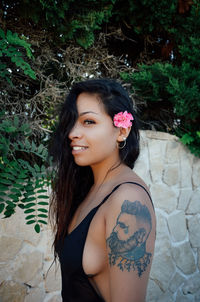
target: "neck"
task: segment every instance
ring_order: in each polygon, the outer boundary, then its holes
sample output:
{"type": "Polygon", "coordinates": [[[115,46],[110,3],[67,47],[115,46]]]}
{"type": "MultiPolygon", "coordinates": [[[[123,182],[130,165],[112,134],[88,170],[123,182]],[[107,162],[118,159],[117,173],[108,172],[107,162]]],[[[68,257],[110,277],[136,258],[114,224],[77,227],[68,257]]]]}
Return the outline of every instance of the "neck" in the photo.
{"type": "Polygon", "coordinates": [[[124,164],[120,163],[120,161],[119,159],[108,163],[104,163],[104,165],[98,164],[94,165],[96,166],[91,166],[93,173],[94,179],[94,183],[93,187],[98,187],[108,182],[112,179],[115,178],[116,174],[117,176],[121,170],[124,166],[124,164]]]}

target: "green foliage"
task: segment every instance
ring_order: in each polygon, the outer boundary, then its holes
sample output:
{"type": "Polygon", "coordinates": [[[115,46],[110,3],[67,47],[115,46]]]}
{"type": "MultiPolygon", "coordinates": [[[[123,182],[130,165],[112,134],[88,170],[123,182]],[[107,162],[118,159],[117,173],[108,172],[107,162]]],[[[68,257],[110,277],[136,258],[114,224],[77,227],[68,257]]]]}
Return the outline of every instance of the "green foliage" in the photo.
{"type": "Polygon", "coordinates": [[[168,63],[155,63],[151,65],[141,65],[139,71],[131,74],[122,73],[121,75],[124,80],[131,83],[134,88],[136,93],[148,104],[150,102],[171,102],[173,105],[175,116],[174,124],[172,127],[174,132],[181,137],[182,142],[186,144],[195,155],[200,156],[200,142],[199,137],[197,134],[199,130],[200,94],[200,70],[192,68],[192,67],[189,63],[183,62],[181,66],[174,66],[168,63]]]}
{"type": "Polygon", "coordinates": [[[17,4],[19,13],[23,15],[24,18],[28,19],[30,18],[35,23],[45,28],[45,29],[55,33],[55,38],[54,42],[57,42],[60,38],[60,41],[64,42],[68,40],[74,39],[77,43],[86,49],[93,44],[94,40],[94,31],[101,28],[102,23],[108,21],[111,16],[112,12],[113,5],[116,0],[105,0],[97,1],[91,0],[81,1],[67,0],[55,1],[51,0],[47,1],[41,0],[27,0],[25,6],[22,2],[17,4]]]}
{"type": "Polygon", "coordinates": [[[172,1],[167,5],[167,1],[161,1],[159,5],[164,7],[159,12],[159,6],[155,8],[157,1],[151,2],[141,1],[139,6],[137,2],[132,3],[133,13],[136,13],[140,5],[147,7],[151,6],[152,12],[147,14],[144,18],[145,11],[141,11],[133,21],[132,25],[137,27],[140,23],[139,16],[143,15],[144,21],[141,20],[142,23],[141,30],[149,35],[152,30],[157,33],[157,37],[161,37],[161,43],[164,36],[168,38],[162,50],[167,50],[168,62],[163,62],[162,57],[158,62],[151,64],[142,64],[138,66],[138,71],[131,74],[120,74],[125,81],[130,82],[137,96],[141,99],[146,102],[146,106],[153,108],[153,103],[156,111],[156,106],[162,109],[166,107],[166,104],[171,104],[171,115],[173,120],[170,131],[180,137],[182,142],[197,156],[200,156],[200,140],[199,136],[200,108],[200,85],[200,51],[200,8],[199,1],[195,0],[191,2],[184,3],[182,2],[172,1]],[[163,23],[163,19],[167,13],[167,17],[163,23]],[[156,17],[159,23],[156,26],[156,17]]]}
{"type": "Polygon", "coordinates": [[[33,224],[36,232],[40,232],[40,224],[47,224],[48,212],[47,208],[49,196],[47,190],[50,184],[50,175],[46,167],[48,154],[46,147],[41,143],[38,147],[31,138],[31,130],[29,124],[20,122],[19,118],[16,116],[11,119],[6,118],[5,114],[1,112],[0,119],[0,212],[3,212],[5,218],[9,217],[15,213],[15,208],[20,207],[24,211],[27,224],[33,224]]]}
{"type": "Polygon", "coordinates": [[[124,2],[123,0],[118,0],[115,9],[116,13],[116,17],[119,21],[121,20],[125,20],[127,24],[131,25],[134,31],[139,34],[148,34],[156,30],[168,29],[172,25],[172,21],[177,13],[177,0],[170,0],[172,1],[164,0],[160,1],[156,0],[145,1],[147,0],[135,1],[129,0],[124,2]]]}
{"type": "Polygon", "coordinates": [[[10,68],[10,63],[8,63],[8,59],[18,67],[22,69],[24,73],[33,79],[37,79],[35,73],[30,66],[24,59],[24,55],[23,54],[20,50],[21,48],[25,49],[26,53],[26,56],[30,59],[34,58],[33,57],[30,44],[22,38],[19,38],[18,34],[16,33],[12,33],[9,29],[6,34],[0,27],[0,77],[5,78],[11,85],[11,76],[12,68],[10,68]]]}

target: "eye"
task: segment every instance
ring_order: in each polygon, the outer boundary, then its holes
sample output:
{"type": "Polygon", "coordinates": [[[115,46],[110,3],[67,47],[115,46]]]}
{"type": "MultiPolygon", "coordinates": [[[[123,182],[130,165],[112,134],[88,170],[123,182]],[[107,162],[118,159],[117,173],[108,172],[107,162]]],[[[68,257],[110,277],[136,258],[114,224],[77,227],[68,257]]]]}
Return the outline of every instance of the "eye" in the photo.
{"type": "Polygon", "coordinates": [[[128,228],[127,227],[124,223],[120,222],[119,224],[122,229],[128,228]]]}
{"type": "Polygon", "coordinates": [[[86,119],[85,121],[84,119],[84,124],[88,125],[93,124],[94,124],[96,123],[92,120],[86,119]]]}

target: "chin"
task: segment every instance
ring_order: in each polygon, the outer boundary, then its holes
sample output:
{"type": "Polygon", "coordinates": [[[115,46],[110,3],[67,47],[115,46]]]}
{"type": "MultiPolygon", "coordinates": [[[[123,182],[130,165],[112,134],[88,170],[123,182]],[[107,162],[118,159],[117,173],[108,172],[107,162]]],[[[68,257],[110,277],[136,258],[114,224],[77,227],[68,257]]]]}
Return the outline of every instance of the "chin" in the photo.
{"type": "Polygon", "coordinates": [[[90,164],[90,162],[76,159],[74,159],[74,161],[76,164],[76,165],[84,167],[85,166],[89,166],[90,164]]]}

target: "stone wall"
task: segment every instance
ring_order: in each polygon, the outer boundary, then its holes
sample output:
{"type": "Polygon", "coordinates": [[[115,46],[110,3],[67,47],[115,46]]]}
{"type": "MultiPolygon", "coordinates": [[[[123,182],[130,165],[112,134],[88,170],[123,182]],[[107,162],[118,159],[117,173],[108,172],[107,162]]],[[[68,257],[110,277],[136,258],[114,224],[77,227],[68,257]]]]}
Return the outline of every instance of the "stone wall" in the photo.
{"type": "MultiPolygon", "coordinates": [[[[164,133],[149,131],[141,131],[141,155],[134,170],[149,184],[156,211],[157,223],[157,238],[154,258],[148,287],[147,302],[184,302],[189,301],[200,302],[200,160],[193,156],[178,140],[175,136],[164,133]]],[[[0,244],[1,248],[0,259],[0,302],[60,302],[60,274],[59,265],[55,266],[53,262],[53,254],[51,248],[52,242],[51,231],[49,227],[44,228],[41,233],[37,234],[32,230],[32,226],[25,225],[23,213],[18,209],[17,214],[10,218],[0,220],[0,244]]]]}

